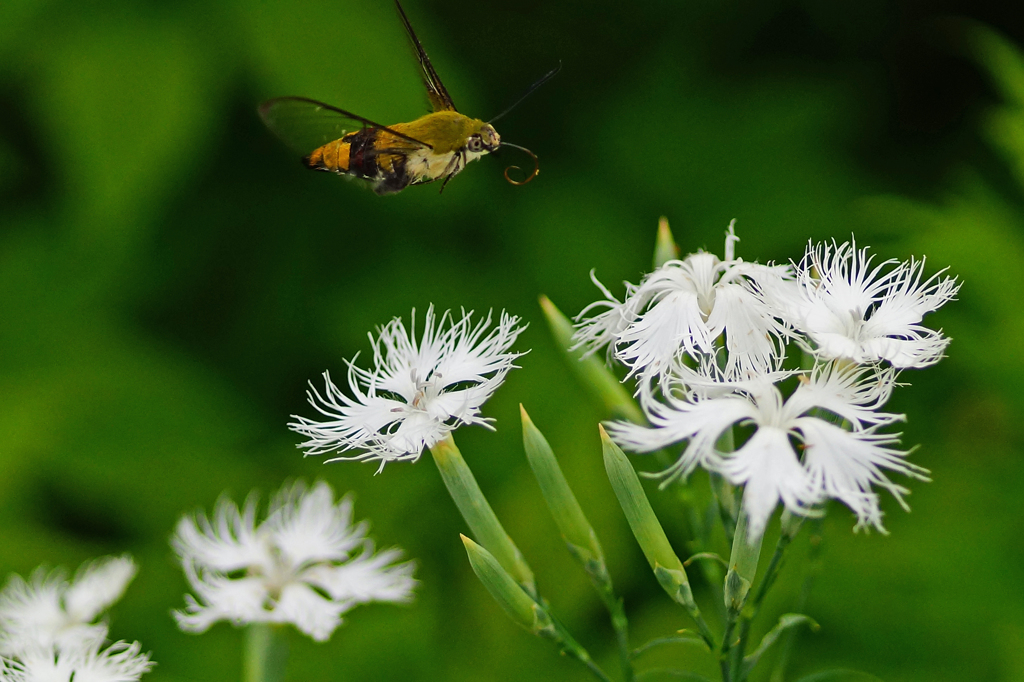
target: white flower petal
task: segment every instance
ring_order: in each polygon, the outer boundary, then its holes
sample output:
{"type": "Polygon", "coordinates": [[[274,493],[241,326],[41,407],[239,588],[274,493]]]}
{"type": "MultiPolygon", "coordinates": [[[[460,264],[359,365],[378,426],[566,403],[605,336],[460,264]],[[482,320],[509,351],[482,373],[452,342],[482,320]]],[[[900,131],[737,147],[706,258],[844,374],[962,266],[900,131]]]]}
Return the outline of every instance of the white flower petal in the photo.
{"type": "Polygon", "coordinates": [[[607,423],[606,427],[613,440],[625,450],[636,452],[652,452],[682,441],[689,441],[679,460],[661,474],[668,478],[686,477],[699,465],[712,469],[716,469],[719,458],[715,445],[725,430],[756,415],[756,409],[749,401],[740,396],[717,397],[693,402],[669,397],[664,404],[648,396],[642,396],[641,404],[652,426],[646,427],[626,422],[607,423]]]}
{"type": "Polygon", "coordinates": [[[522,330],[519,318],[503,313],[492,329],[490,314],[474,324],[471,313],[464,313],[457,321],[448,311],[437,321],[432,305],[425,316],[423,333],[417,340],[414,326],[409,332],[398,317],[383,327],[376,338],[370,336],[374,359],[374,370],[362,370],[349,362],[350,397],[342,392],[325,373],[326,389],[323,394],[314,389],[308,394],[311,405],[328,419],[322,421],[296,416],[288,426],[308,439],[298,446],[310,454],[356,450],[358,454],[335,459],[378,460],[382,462],[418,459],[424,448],[432,446],[462,424],[486,424],[479,414],[481,406],[498,388],[520,354],[508,351],[522,330]]]}
{"type": "Polygon", "coordinates": [[[62,596],[67,584],[64,572],[54,571],[48,575],[41,569],[36,569],[28,583],[20,576],[13,574],[0,594],[0,655],[15,656],[30,646],[48,646],[52,644],[60,632],[67,624],[66,615],[61,605],[62,596]]]}
{"type": "Polygon", "coordinates": [[[198,600],[187,594],[185,611],[175,611],[174,616],[181,629],[190,632],[203,632],[216,622],[226,620],[237,626],[254,622],[265,622],[269,620],[269,613],[265,608],[269,598],[269,591],[265,580],[258,576],[233,578],[211,571],[199,571],[190,563],[186,563],[183,568],[191,586],[198,596],[198,600]]]}
{"type": "Polygon", "coordinates": [[[678,354],[684,351],[692,355],[712,352],[712,339],[700,308],[696,292],[679,290],[666,293],[650,308],[619,334],[615,349],[615,357],[629,368],[631,375],[641,370],[650,375],[657,375],[668,369],[678,354]]]}
{"type": "Polygon", "coordinates": [[[806,508],[819,500],[812,489],[809,477],[802,467],[790,443],[788,434],[785,430],[773,427],[762,427],[740,448],[725,458],[720,467],[727,479],[735,485],[744,485],[743,507],[748,517],[748,538],[753,539],[761,535],[770,516],[780,500],[794,513],[805,514],[806,508]]]}
{"type": "Polygon", "coordinates": [[[408,602],[412,597],[412,592],[417,582],[412,576],[415,566],[414,561],[391,565],[400,559],[402,554],[400,550],[389,550],[373,554],[371,546],[362,555],[340,566],[319,565],[304,573],[303,579],[327,592],[332,598],[360,603],[376,601],[397,602],[408,602]]]}
{"type": "Polygon", "coordinates": [[[872,426],[891,424],[906,420],[904,415],[882,412],[881,408],[888,400],[896,383],[896,372],[891,368],[880,368],[873,365],[865,366],[849,365],[834,362],[817,365],[810,378],[801,383],[787,401],[787,411],[793,418],[817,408],[823,409],[848,421],[853,429],[860,429],[872,426]]]}
{"type": "Polygon", "coordinates": [[[0,676],[0,679],[12,682],[101,682],[135,682],[153,666],[148,654],[141,654],[139,643],[116,642],[104,650],[100,650],[101,643],[97,643],[82,649],[61,651],[43,647],[25,653],[17,664],[11,668],[7,676],[0,676]]]}
{"type": "Polygon", "coordinates": [[[575,347],[587,347],[589,353],[608,343],[613,356],[629,369],[629,376],[637,375],[641,382],[659,380],[669,373],[680,356],[686,355],[700,363],[706,355],[718,356],[722,349],[722,337],[728,351],[726,373],[730,378],[739,378],[777,367],[783,356],[784,341],[792,334],[781,310],[776,309],[767,291],[781,289],[778,282],[793,278],[789,266],[763,266],[732,258],[737,238],[730,227],[726,240],[726,261],[704,251],[691,254],[682,260],[669,260],[635,286],[627,283],[627,294],[621,304],[595,280],[608,300],[596,302],[586,307],[576,318],[575,347]],[[597,314],[587,318],[588,313],[599,310],[597,314]]]}
{"type": "Polygon", "coordinates": [[[333,490],[322,480],[309,490],[301,480],[288,487],[282,488],[272,500],[266,526],[274,546],[282,555],[283,560],[295,567],[318,561],[339,561],[348,559],[351,551],[360,546],[367,530],[366,524],[351,527],[352,507],[351,499],[347,498],[335,505],[333,490]]]}
{"type": "Polygon", "coordinates": [[[784,357],[784,343],[789,331],[776,317],[777,313],[746,285],[725,283],[717,286],[715,305],[707,322],[713,338],[725,334],[727,357],[726,375],[731,377],[764,373],[777,366],[784,357]]]}
{"type": "Polygon", "coordinates": [[[316,641],[321,642],[328,640],[333,632],[341,623],[341,614],[348,610],[353,604],[346,601],[333,600],[325,598],[303,583],[289,583],[283,590],[280,598],[270,617],[272,622],[293,624],[296,628],[316,641]]]}
{"type": "Polygon", "coordinates": [[[212,521],[204,514],[182,517],[177,524],[176,531],[171,543],[179,557],[187,557],[202,568],[228,572],[255,565],[269,565],[272,561],[267,545],[259,539],[255,526],[256,496],[251,496],[246,502],[243,510],[224,496],[218,501],[212,521]]]}
{"type": "Polygon", "coordinates": [[[83,622],[92,620],[120,598],[137,571],[137,567],[131,557],[125,555],[120,557],[109,557],[84,565],[80,569],[64,598],[65,608],[70,618],[83,622]]]}
{"type": "Polygon", "coordinates": [[[127,556],[106,558],[82,565],[72,585],[68,583],[65,572],[59,569],[48,573],[42,568],[36,569],[29,582],[14,574],[0,593],[0,655],[20,657],[30,650],[52,650],[59,652],[71,652],[98,645],[107,637],[107,624],[93,622],[104,610],[120,597],[135,571],[135,563],[127,556]]]}
{"type": "Polygon", "coordinates": [[[898,436],[891,434],[879,434],[871,430],[850,432],[819,419],[801,417],[796,426],[803,435],[805,446],[805,465],[813,486],[824,497],[838,499],[848,506],[858,517],[857,527],[873,526],[884,532],[876,493],[871,492],[874,485],[885,488],[906,508],[902,497],[909,490],[890,481],[881,471],[887,469],[912,477],[927,480],[927,471],[903,460],[907,453],[888,446],[898,443],[898,436]]]}
{"type": "Polygon", "coordinates": [[[804,332],[815,344],[814,352],[822,359],[846,359],[860,364],[886,361],[895,367],[925,367],[940,360],[949,340],[939,332],[920,325],[922,318],[955,297],[960,285],[954,279],[937,274],[922,282],[925,260],[912,259],[904,263],[888,260],[873,266],[866,249],[857,249],[855,243],[849,242],[840,245],[833,242],[816,246],[810,245],[796,273],[803,288],[798,297],[781,297],[786,313],[796,327],[804,332]]]}

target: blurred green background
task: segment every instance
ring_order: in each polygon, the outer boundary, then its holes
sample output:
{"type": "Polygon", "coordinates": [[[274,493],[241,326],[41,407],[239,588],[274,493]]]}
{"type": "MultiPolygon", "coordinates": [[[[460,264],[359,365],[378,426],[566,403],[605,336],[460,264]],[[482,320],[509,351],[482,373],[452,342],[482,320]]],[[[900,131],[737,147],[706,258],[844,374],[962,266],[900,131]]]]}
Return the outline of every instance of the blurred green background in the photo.
{"type": "MultiPolygon", "coordinates": [[[[532,349],[485,410],[499,430],[463,429],[457,436],[463,452],[561,618],[602,664],[615,671],[612,633],[598,599],[559,542],[522,454],[517,406],[522,401],[553,445],[603,542],[639,642],[690,623],[661,593],[632,539],[604,477],[595,424],[606,415],[574,382],[549,339],[536,300],[544,292],[571,315],[599,295],[587,278],[591,267],[609,285],[649,270],[657,218],[667,215],[682,248],[721,250],[724,228],[736,217],[740,256],[762,261],[798,258],[808,239],[856,237],[883,257],[928,256],[928,273],[946,266],[964,282],[959,301],[927,320],[954,338],[947,361],[925,372],[908,372],[890,408],[910,415],[904,437],[935,482],[912,482],[911,515],[886,499],[888,535],[853,535],[850,512],[834,506],[825,525],[824,571],[806,608],[823,628],[800,636],[790,669],[795,676],[830,666],[858,667],[889,681],[1024,680],[1024,461],[1021,457],[1024,365],[1024,190],[1024,23],[1018,3],[898,0],[839,3],[792,0],[675,3],[407,0],[406,10],[461,111],[490,118],[561,59],[563,72],[497,126],[504,138],[535,150],[543,172],[525,188],[506,184],[501,169],[523,159],[513,152],[475,162],[438,197],[436,184],[381,198],[354,182],[307,171],[257,120],[256,103],[275,95],[308,95],[391,124],[426,112],[418,71],[388,0],[209,1],[3,0],[0,14],[0,572],[28,573],[39,564],[75,566],[87,558],[129,550],[141,563],[141,572],[112,614],[112,637],[141,641],[159,664],[147,680],[238,680],[242,633],[224,624],[198,637],[178,633],[168,612],[182,606],[185,583],[166,542],[179,515],[258,487],[267,494],[291,477],[324,478],[339,491],[355,491],[357,517],[371,519],[380,546],[400,545],[419,562],[417,602],[408,607],[372,605],[355,610],[327,645],[293,636],[289,680],[585,680],[584,670],[510,623],[473,577],[457,534],[465,529],[429,458],[374,474],[375,466],[303,459],[285,425],[291,413],[309,414],[304,384],[368,347],[366,332],[414,308],[508,309],[530,323],[517,348],[532,349]]],[[[790,610],[802,578],[803,534],[769,605],[770,616],[790,610]]],[[[712,675],[714,667],[694,648],[650,653],[649,665],[685,664],[712,675]]],[[[665,496],[651,493],[681,554],[687,541],[680,513],[665,496]]]]}

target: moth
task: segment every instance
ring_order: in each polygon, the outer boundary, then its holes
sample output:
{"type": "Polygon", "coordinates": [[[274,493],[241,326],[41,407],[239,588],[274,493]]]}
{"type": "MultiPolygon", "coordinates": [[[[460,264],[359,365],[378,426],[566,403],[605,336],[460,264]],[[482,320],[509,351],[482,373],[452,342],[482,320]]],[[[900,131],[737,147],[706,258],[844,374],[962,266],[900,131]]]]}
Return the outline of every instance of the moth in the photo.
{"type": "Polygon", "coordinates": [[[395,0],[396,8],[416,54],[433,111],[410,122],[386,126],[337,107],[304,97],[281,97],[268,100],[259,106],[259,114],[268,128],[290,146],[303,154],[302,163],[310,169],[350,176],[369,181],[377,195],[395,194],[409,186],[442,180],[441,189],[471,162],[502,147],[516,148],[530,155],[534,162],[534,170],[522,181],[513,180],[508,173],[517,166],[506,168],[505,177],[511,184],[522,185],[533,179],[539,171],[538,158],[528,149],[502,141],[493,124],[559,71],[561,64],[536,82],[518,100],[488,122],[469,117],[459,112],[417,37],[399,0],[395,0]]]}

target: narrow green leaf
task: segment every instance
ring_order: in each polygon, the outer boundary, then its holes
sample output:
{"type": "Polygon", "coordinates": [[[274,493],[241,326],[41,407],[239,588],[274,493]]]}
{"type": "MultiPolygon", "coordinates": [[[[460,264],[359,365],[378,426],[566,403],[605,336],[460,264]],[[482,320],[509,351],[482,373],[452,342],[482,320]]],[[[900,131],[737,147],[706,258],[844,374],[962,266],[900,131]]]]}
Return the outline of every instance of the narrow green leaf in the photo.
{"type": "Polygon", "coordinates": [[[706,642],[696,634],[685,631],[681,632],[686,633],[675,636],[663,637],[653,639],[638,647],[631,652],[631,658],[636,658],[648,651],[658,646],[669,644],[681,644],[696,645],[705,650],[708,650],[706,642]]]}
{"type": "Polygon", "coordinates": [[[744,658],[744,666],[747,673],[756,665],[760,658],[778,639],[786,630],[805,623],[813,630],[818,630],[820,626],[811,618],[802,614],[783,614],[774,628],[766,633],[757,649],[744,658]]]}
{"type": "Polygon", "coordinates": [[[624,419],[636,423],[645,423],[644,417],[636,402],[618,379],[598,356],[592,355],[584,357],[584,349],[569,350],[573,345],[573,327],[570,321],[546,296],[540,296],[540,304],[556,344],[566,357],[571,370],[577,377],[608,409],[612,417],[624,419]]]}
{"type": "Polygon", "coordinates": [[[543,600],[532,598],[505,570],[493,555],[464,535],[460,535],[465,546],[473,571],[506,613],[517,623],[532,633],[552,641],[561,649],[562,653],[579,661],[603,682],[612,682],[593,660],[589,654],[568,632],[563,626],[551,617],[543,600]]]}

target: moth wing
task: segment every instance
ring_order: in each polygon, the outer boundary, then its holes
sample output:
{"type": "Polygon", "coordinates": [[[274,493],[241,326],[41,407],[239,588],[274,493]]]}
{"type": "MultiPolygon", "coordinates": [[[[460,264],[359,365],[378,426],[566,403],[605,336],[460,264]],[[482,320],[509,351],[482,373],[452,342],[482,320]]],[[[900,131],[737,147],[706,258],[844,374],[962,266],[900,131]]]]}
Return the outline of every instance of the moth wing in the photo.
{"type": "Polygon", "coordinates": [[[433,67],[423,47],[415,33],[399,1],[395,0],[395,4],[405,29],[413,45],[422,73],[428,96],[434,111],[457,111],[451,97],[433,67]]]}
{"type": "Polygon", "coordinates": [[[260,116],[267,127],[297,153],[304,155],[332,141],[366,128],[376,128],[386,131],[400,140],[402,145],[410,145],[413,149],[432,146],[393,129],[339,108],[311,99],[299,97],[282,97],[265,101],[258,108],[260,116]]]}
{"type": "Polygon", "coordinates": [[[378,139],[373,148],[364,152],[374,158],[377,166],[386,172],[390,172],[407,159],[410,154],[423,148],[422,145],[415,144],[400,138],[378,139]]]}

